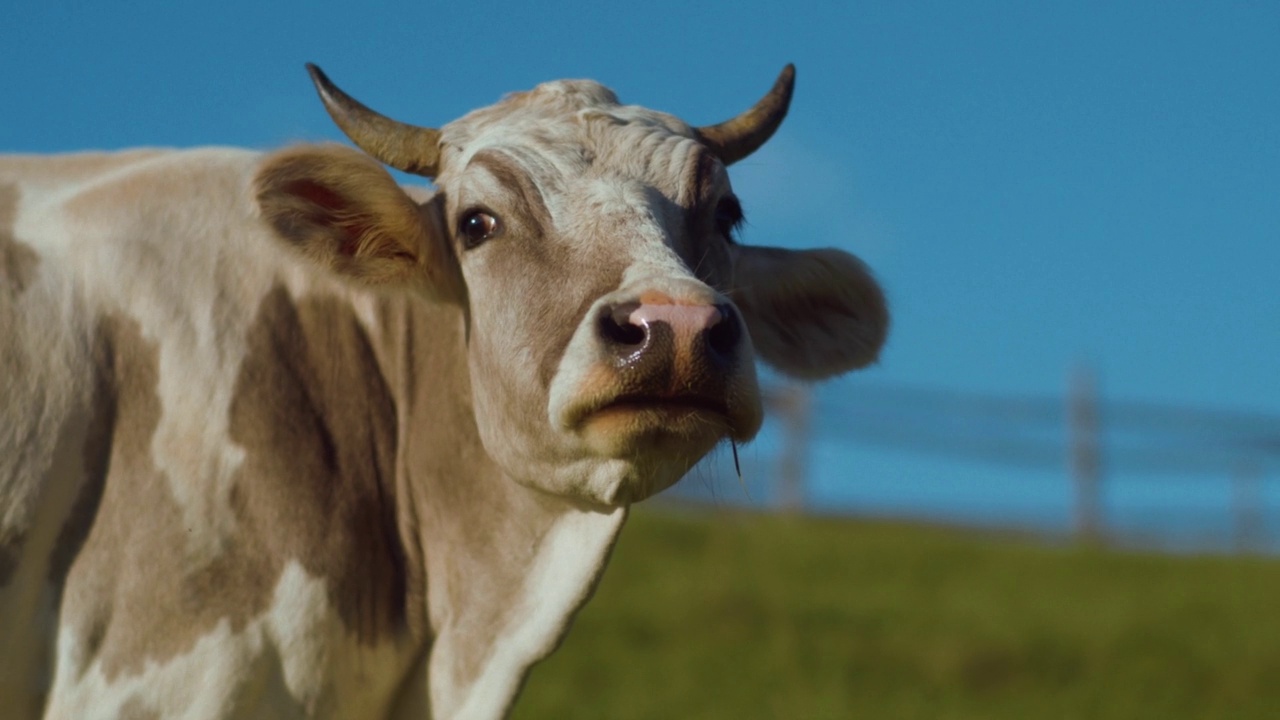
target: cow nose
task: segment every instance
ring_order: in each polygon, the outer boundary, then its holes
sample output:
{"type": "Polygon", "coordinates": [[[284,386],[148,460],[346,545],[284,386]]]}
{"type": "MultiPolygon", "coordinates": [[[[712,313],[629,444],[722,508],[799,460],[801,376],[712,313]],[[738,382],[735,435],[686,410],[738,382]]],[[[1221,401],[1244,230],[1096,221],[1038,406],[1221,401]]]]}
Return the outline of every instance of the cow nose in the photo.
{"type": "Polygon", "coordinates": [[[599,329],[601,340],[619,361],[629,364],[642,360],[649,362],[672,363],[678,355],[690,354],[695,363],[708,361],[715,366],[724,366],[735,360],[742,335],[741,324],[733,307],[727,304],[680,304],[673,302],[629,302],[604,308],[600,316],[599,329]]]}

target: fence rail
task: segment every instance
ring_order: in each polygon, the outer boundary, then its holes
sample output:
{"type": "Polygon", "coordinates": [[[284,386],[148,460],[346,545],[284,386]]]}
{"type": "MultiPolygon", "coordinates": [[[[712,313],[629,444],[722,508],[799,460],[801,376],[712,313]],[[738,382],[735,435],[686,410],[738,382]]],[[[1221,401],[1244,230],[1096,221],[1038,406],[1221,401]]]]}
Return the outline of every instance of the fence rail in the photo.
{"type": "Polygon", "coordinates": [[[780,446],[773,476],[772,504],[783,511],[797,511],[803,507],[814,442],[819,439],[969,461],[1007,468],[1047,470],[1063,469],[1074,485],[1074,527],[1081,539],[1096,540],[1108,536],[1102,495],[1114,477],[1199,478],[1232,484],[1232,504],[1237,537],[1258,538],[1265,534],[1266,503],[1265,482],[1280,470],[1280,415],[1155,403],[1104,399],[1094,376],[1087,368],[1073,370],[1063,398],[1000,396],[932,388],[848,383],[813,387],[776,381],[765,387],[765,408],[780,426],[780,446]]]}

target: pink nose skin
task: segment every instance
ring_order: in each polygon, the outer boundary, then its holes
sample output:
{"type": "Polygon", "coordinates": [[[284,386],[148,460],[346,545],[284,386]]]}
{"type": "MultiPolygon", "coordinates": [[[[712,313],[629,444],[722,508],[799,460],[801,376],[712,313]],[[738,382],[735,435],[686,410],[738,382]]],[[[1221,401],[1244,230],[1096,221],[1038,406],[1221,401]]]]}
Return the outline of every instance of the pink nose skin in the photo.
{"type": "Polygon", "coordinates": [[[631,324],[646,327],[655,322],[663,322],[670,326],[676,337],[694,337],[716,326],[723,319],[723,315],[716,307],[708,305],[643,304],[630,313],[629,320],[631,324]]]}
{"type": "Polygon", "coordinates": [[[686,378],[690,374],[704,374],[708,372],[728,372],[736,361],[742,332],[731,306],[705,302],[678,301],[663,293],[644,293],[637,302],[603,307],[597,325],[602,350],[606,351],[617,367],[627,367],[631,377],[668,377],[686,378]]]}

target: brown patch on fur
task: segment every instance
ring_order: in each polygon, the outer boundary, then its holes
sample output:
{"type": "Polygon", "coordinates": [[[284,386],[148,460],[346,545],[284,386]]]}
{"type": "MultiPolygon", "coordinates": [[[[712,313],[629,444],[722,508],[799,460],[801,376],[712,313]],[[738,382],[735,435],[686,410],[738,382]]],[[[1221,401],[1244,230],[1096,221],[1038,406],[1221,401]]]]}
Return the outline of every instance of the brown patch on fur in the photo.
{"type": "Polygon", "coordinates": [[[4,587],[17,569],[22,545],[22,537],[7,537],[0,541],[0,588],[4,587]]]}
{"type": "Polygon", "coordinates": [[[295,304],[284,289],[277,289],[265,297],[249,340],[249,353],[243,365],[231,409],[232,437],[248,454],[232,499],[246,532],[255,534],[270,557],[298,559],[310,574],[328,579],[332,599],[348,630],[371,644],[401,628],[405,618],[405,558],[396,530],[394,497],[397,426],[394,401],[367,335],[350,310],[338,300],[317,298],[295,304]]]}
{"type": "Polygon", "coordinates": [[[52,551],[48,571],[48,578],[53,586],[61,589],[72,564],[88,536],[101,502],[114,436],[117,413],[116,393],[109,385],[115,374],[110,340],[106,325],[98,328],[92,349],[95,367],[105,371],[97,374],[91,401],[92,413],[86,432],[82,453],[84,477],[76,498],[64,522],[52,551]]]}
{"type": "Polygon", "coordinates": [[[7,286],[13,296],[22,293],[34,278],[35,270],[40,260],[38,253],[29,246],[14,238],[13,227],[16,221],[19,194],[16,186],[5,185],[0,187],[0,282],[7,286]]]}
{"type": "MultiPolygon", "coordinates": [[[[19,192],[16,185],[0,185],[0,376],[1,390],[8,394],[8,384],[12,378],[21,378],[26,362],[14,339],[21,315],[15,301],[18,295],[23,292],[31,280],[39,260],[38,255],[28,246],[16,240],[13,234],[13,226],[16,221],[19,192]]],[[[0,587],[7,585],[19,565],[25,538],[22,529],[0,525],[0,587]]]]}
{"type": "Polygon", "coordinates": [[[287,562],[298,560],[310,575],[327,581],[330,599],[345,626],[362,643],[374,645],[404,625],[406,581],[394,513],[395,406],[363,330],[351,311],[337,300],[318,299],[297,303],[279,288],[264,299],[252,331],[230,411],[231,436],[247,453],[230,493],[237,524],[222,553],[210,562],[196,565],[186,552],[188,530],[170,488],[170,482],[202,482],[203,478],[168,478],[154,466],[150,445],[162,415],[157,389],[157,348],[143,338],[135,321],[115,319],[103,321],[103,365],[114,392],[115,422],[106,483],[93,527],[69,572],[67,615],[93,654],[98,654],[108,680],[184,653],[225,620],[234,634],[269,608],[278,580],[287,562]]]}

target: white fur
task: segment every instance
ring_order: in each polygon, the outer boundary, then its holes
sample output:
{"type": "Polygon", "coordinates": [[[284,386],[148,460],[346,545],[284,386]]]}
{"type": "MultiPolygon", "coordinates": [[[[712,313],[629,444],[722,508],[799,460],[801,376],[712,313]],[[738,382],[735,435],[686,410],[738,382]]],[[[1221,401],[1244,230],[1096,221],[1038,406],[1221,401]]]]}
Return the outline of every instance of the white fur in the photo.
{"type": "Polygon", "coordinates": [[[567,629],[568,618],[563,609],[577,607],[584,602],[626,517],[626,508],[618,507],[607,513],[571,511],[559,519],[542,541],[536,558],[521,586],[510,589],[515,598],[504,625],[494,634],[503,641],[495,643],[479,677],[464,685],[456,684],[451,669],[454,637],[447,627],[436,642],[430,665],[430,685],[432,689],[432,716],[438,718],[492,718],[504,715],[517,689],[525,668],[549,654],[567,629]]]}

